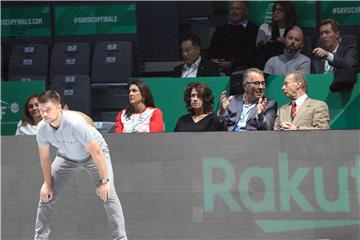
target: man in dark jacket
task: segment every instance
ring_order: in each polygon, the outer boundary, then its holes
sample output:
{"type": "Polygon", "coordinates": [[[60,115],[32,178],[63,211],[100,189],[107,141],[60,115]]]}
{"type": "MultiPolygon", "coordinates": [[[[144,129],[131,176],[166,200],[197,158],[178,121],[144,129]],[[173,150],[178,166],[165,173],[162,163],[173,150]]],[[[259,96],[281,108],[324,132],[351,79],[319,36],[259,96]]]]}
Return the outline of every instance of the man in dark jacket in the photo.
{"type": "Polygon", "coordinates": [[[256,68],[249,68],[244,73],[243,86],[245,91],[244,94],[227,97],[225,90],[220,97],[220,107],[217,115],[219,120],[224,123],[228,131],[234,131],[238,132],[242,131],[261,130],[272,130],[274,125],[277,108],[277,104],[274,100],[264,97],[264,93],[266,88],[264,75],[262,71],[256,68]]]}
{"type": "Polygon", "coordinates": [[[197,77],[214,76],[218,76],[220,75],[216,64],[203,58],[200,56],[201,46],[200,40],[197,36],[189,35],[182,39],[181,44],[181,51],[182,57],[184,61],[184,64],[179,65],[174,68],[172,77],[178,77],[184,78],[197,77]]]}
{"type": "Polygon", "coordinates": [[[358,69],[358,51],[355,45],[341,40],[339,24],[334,20],[330,19],[326,19],[320,22],[320,40],[321,46],[314,49],[313,52],[314,57],[313,62],[313,73],[334,73],[334,81],[330,87],[330,90],[335,91],[342,91],[351,89],[356,80],[356,73],[358,69]]]}

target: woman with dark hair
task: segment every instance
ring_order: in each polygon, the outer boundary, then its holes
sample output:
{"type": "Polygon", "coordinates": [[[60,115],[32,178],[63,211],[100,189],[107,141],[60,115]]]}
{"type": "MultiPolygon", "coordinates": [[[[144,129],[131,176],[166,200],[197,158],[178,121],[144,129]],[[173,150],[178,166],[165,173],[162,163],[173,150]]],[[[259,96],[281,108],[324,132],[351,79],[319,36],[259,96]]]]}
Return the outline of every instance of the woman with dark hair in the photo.
{"type": "Polygon", "coordinates": [[[155,106],[153,98],[149,88],[144,82],[140,81],[132,81],[129,86],[129,93],[128,97],[129,104],[124,110],[120,111],[116,118],[115,127],[115,133],[124,133],[147,132],[164,132],[164,124],[162,112],[157,108],[155,106]]]}
{"type": "Polygon", "coordinates": [[[274,56],[281,55],[283,52],[285,41],[285,37],[287,33],[291,28],[297,24],[297,17],[295,9],[291,1],[275,1],[272,10],[272,23],[264,23],[260,26],[257,37],[256,44],[259,50],[261,65],[261,70],[264,66],[264,65],[269,58],[274,56]]]}
{"type": "Polygon", "coordinates": [[[217,116],[212,112],[213,106],[214,97],[211,90],[207,84],[194,82],[196,83],[190,83],[186,88],[184,92],[184,101],[189,114],[183,116],[178,119],[174,132],[194,132],[217,131],[224,131],[224,125],[218,121],[217,116]]]}
{"type": "Polygon", "coordinates": [[[30,96],[25,103],[23,111],[23,115],[17,126],[17,129],[15,135],[36,135],[37,131],[37,126],[40,121],[41,121],[41,117],[40,113],[38,109],[38,94],[37,94],[30,96]]]}

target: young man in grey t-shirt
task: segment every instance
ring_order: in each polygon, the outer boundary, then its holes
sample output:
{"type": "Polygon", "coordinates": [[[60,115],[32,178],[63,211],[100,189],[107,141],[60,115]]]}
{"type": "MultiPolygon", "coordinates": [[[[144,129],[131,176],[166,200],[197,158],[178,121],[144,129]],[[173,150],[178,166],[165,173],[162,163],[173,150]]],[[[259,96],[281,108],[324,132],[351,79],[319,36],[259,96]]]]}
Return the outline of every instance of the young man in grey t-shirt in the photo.
{"type": "Polygon", "coordinates": [[[127,239],[122,208],[114,187],[113,174],[109,151],[106,142],[100,133],[86,122],[82,116],[75,112],[61,110],[60,97],[58,93],[50,89],[38,97],[39,105],[39,109],[43,120],[38,125],[37,139],[39,151],[39,155],[44,178],[44,182],[41,188],[35,228],[35,239],[48,239],[50,232],[52,217],[56,202],[71,178],[83,169],[85,169],[97,183],[97,195],[104,201],[104,205],[109,221],[112,232],[112,239],[127,239]],[[55,159],[51,165],[50,152],[50,144],[59,149],[55,159]]]}

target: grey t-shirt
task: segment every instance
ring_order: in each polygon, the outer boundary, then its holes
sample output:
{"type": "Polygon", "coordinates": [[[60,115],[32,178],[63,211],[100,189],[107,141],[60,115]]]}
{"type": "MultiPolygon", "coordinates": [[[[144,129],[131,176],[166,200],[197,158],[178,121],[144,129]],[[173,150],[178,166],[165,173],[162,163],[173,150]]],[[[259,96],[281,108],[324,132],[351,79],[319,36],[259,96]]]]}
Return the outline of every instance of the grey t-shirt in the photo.
{"type": "Polygon", "coordinates": [[[89,153],[86,148],[85,145],[89,144],[94,139],[100,146],[103,149],[107,148],[107,145],[101,134],[93,127],[88,124],[83,117],[78,114],[74,112],[66,111],[62,111],[62,117],[60,127],[57,129],[54,128],[49,124],[42,120],[38,125],[37,140],[39,146],[48,146],[50,144],[57,148],[60,152],[68,158],[74,160],[83,160],[89,157],[89,153]]]}
{"type": "Polygon", "coordinates": [[[296,71],[300,71],[304,73],[305,74],[309,74],[311,69],[311,60],[306,56],[300,53],[300,51],[293,55],[288,53],[285,50],[284,54],[270,58],[267,62],[264,69],[264,73],[272,75],[285,75],[291,72],[296,71]]]}

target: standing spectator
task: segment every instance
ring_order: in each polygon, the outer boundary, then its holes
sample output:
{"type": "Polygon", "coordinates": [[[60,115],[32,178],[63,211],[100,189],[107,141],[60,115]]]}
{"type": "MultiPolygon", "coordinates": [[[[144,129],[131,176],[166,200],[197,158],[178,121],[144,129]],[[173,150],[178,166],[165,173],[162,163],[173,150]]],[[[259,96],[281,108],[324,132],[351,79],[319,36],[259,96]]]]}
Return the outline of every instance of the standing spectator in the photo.
{"type": "Polygon", "coordinates": [[[36,135],[37,131],[37,126],[38,124],[41,120],[41,116],[38,107],[39,107],[38,98],[38,94],[37,94],[30,96],[26,101],[26,102],[24,106],[22,119],[18,123],[15,135],[36,135]]]}
{"type": "Polygon", "coordinates": [[[53,223],[53,215],[58,201],[66,186],[73,177],[77,175],[80,171],[85,169],[92,178],[96,186],[96,194],[103,200],[103,204],[106,211],[113,239],[127,239],[122,208],[115,189],[113,171],[108,147],[103,137],[99,134],[95,128],[90,126],[79,114],[71,111],[62,111],[61,107],[59,94],[55,91],[49,90],[39,96],[39,110],[43,119],[39,124],[37,135],[38,148],[40,161],[44,179],[40,192],[40,199],[37,210],[37,214],[35,226],[35,235],[34,239],[48,239],[53,223]],[[51,145],[58,149],[55,159],[52,162],[50,153],[51,145]]]}
{"type": "Polygon", "coordinates": [[[254,66],[255,60],[254,56],[256,52],[255,44],[258,27],[252,23],[248,21],[248,11],[249,5],[247,1],[235,1],[231,3],[229,18],[230,17],[228,25],[217,27],[212,37],[211,43],[208,50],[207,56],[218,64],[220,70],[227,75],[229,75],[236,70],[244,70],[254,66]]]}
{"type": "Polygon", "coordinates": [[[125,133],[148,132],[164,132],[164,124],[162,112],[157,108],[155,106],[153,98],[149,88],[144,82],[140,81],[135,81],[129,84],[129,104],[124,110],[120,111],[116,118],[115,129],[115,133],[125,133]]]}
{"type": "Polygon", "coordinates": [[[306,74],[310,73],[311,64],[311,60],[306,56],[300,53],[302,48],[304,44],[303,37],[303,31],[299,27],[295,26],[287,32],[285,40],[285,44],[284,53],[281,55],[270,58],[267,62],[265,66],[264,73],[271,75],[285,75],[291,72],[296,71],[300,71],[306,74]]]}
{"type": "Polygon", "coordinates": [[[187,87],[184,92],[184,100],[189,114],[183,116],[178,119],[174,132],[192,132],[215,131],[220,131],[224,130],[223,124],[218,121],[216,114],[213,113],[213,105],[214,97],[211,90],[207,84],[201,83],[190,83],[187,87]]]}
{"type": "Polygon", "coordinates": [[[292,102],[284,105],[277,111],[277,115],[275,123],[274,130],[293,130],[328,129],[330,120],[328,107],[326,103],[322,101],[309,98],[307,95],[308,86],[306,76],[301,72],[296,71],[286,75],[282,89],[284,93],[292,102]]]}
{"type": "Polygon", "coordinates": [[[202,58],[200,55],[201,47],[201,43],[199,38],[193,35],[189,35],[182,39],[181,44],[181,52],[184,63],[174,68],[173,75],[172,77],[178,77],[185,78],[196,77],[215,76],[219,76],[220,74],[215,63],[202,58]]]}
{"type": "Polygon", "coordinates": [[[285,44],[285,37],[287,33],[291,28],[297,24],[297,18],[295,10],[292,3],[289,1],[275,1],[272,11],[272,23],[264,23],[260,26],[257,37],[256,41],[256,45],[258,48],[259,54],[258,58],[261,70],[269,58],[275,56],[282,54],[285,44]]]}
{"type": "Polygon", "coordinates": [[[264,75],[261,70],[254,68],[250,68],[245,71],[243,85],[245,91],[243,95],[238,95],[227,97],[225,90],[220,97],[220,108],[218,112],[218,117],[226,126],[228,131],[238,131],[261,130],[273,130],[277,106],[277,104],[274,100],[268,99],[264,97],[265,87],[266,89],[264,75]]]}
{"type": "Polygon", "coordinates": [[[313,62],[313,73],[334,73],[335,77],[334,81],[330,88],[333,91],[341,91],[351,89],[356,80],[356,75],[359,62],[359,57],[357,48],[352,44],[341,41],[340,34],[340,25],[334,20],[330,19],[326,19],[320,22],[320,28],[319,30],[321,47],[318,47],[313,50],[314,57],[313,62]]]}

